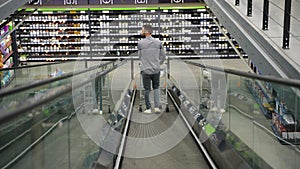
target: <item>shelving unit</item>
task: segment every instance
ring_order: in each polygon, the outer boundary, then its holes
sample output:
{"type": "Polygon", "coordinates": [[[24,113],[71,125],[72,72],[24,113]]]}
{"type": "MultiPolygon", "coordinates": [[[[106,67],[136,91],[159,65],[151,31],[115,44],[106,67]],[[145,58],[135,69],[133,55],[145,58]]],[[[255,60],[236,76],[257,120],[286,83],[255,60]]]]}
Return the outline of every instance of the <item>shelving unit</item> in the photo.
{"type": "MultiPolygon", "coordinates": [[[[13,22],[5,20],[6,21],[3,21],[1,25],[0,46],[0,68],[10,68],[14,66],[15,64],[14,58],[13,55],[14,54],[13,47],[13,38],[10,33],[13,27],[13,22]]],[[[1,71],[0,74],[0,81],[1,79],[0,89],[3,88],[4,88],[10,84],[14,77],[14,71],[12,70],[9,70],[5,71],[1,71]]]]}
{"type": "Polygon", "coordinates": [[[276,96],[274,100],[275,100],[274,111],[272,114],[271,128],[276,135],[281,144],[288,144],[290,143],[295,144],[300,144],[300,127],[299,122],[296,117],[294,113],[289,110],[284,101],[277,96],[276,96]]]}
{"type": "Polygon", "coordinates": [[[271,119],[272,117],[272,112],[274,112],[274,99],[268,92],[265,88],[263,84],[259,81],[248,81],[246,85],[253,96],[257,103],[260,107],[266,118],[271,119]]]}
{"type": "Polygon", "coordinates": [[[288,143],[296,144],[300,144],[300,126],[298,120],[294,116],[292,112],[288,112],[288,108],[285,106],[284,102],[276,97],[274,97],[272,91],[272,87],[270,83],[257,81],[253,80],[254,81],[247,81],[246,84],[251,92],[260,108],[264,114],[266,118],[271,119],[270,125],[274,133],[281,144],[290,144],[288,143]]]}
{"type": "MultiPolygon", "coordinates": [[[[54,61],[58,59],[61,60],[68,60],[68,56],[69,57],[73,58],[78,56],[80,52],[90,52],[89,45],[90,41],[89,40],[89,30],[90,28],[89,23],[89,19],[87,11],[77,11],[39,11],[30,16],[18,30],[17,34],[20,47],[19,53],[23,56],[22,61],[54,61]]],[[[16,22],[20,21],[18,18],[16,22]]]]}
{"type": "Polygon", "coordinates": [[[218,26],[214,23],[213,18],[208,11],[210,9],[202,8],[197,9],[189,10],[184,10],[164,9],[162,10],[164,21],[163,19],[163,23],[171,23],[166,27],[162,23],[162,32],[164,35],[163,40],[165,41],[168,55],[172,55],[172,54],[185,56],[186,55],[190,55],[203,58],[224,58],[237,57],[237,55],[227,41],[224,36],[219,30],[218,26]],[[171,15],[172,19],[165,19],[170,18],[171,15]]]}
{"type": "MultiPolygon", "coordinates": [[[[228,42],[224,35],[220,32],[218,27],[209,13],[207,8],[203,6],[193,6],[182,9],[168,7],[156,8],[158,7],[132,8],[78,8],[70,11],[70,9],[48,9],[42,8],[27,19],[19,29],[17,35],[22,49],[18,51],[22,56],[27,55],[25,61],[46,61],[69,60],[76,59],[77,56],[87,59],[91,59],[107,57],[113,58],[118,57],[122,57],[137,56],[137,43],[141,38],[140,33],[141,27],[145,24],[150,24],[154,27],[153,37],[161,40],[165,48],[167,55],[180,57],[213,58],[237,58],[238,56],[228,42]]],[[[235,41],[238,50],[242,53],[244,57],[247,57],[235,41]]]]}

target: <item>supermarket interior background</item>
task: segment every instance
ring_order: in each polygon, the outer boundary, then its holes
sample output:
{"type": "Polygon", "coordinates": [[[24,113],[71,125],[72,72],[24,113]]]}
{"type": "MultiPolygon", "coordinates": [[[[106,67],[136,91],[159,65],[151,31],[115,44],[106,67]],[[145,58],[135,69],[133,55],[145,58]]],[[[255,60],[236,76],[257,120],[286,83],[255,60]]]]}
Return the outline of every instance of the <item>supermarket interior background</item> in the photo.
{"type": "MultiPolygon", "coordinates": [[[[300,0],[294,0],[115,0],[0,0],[1,21],[0,70],[0,167],[4,169],[9,168],[21,168],[44,169],[52,168],[85,169],[151,168],[160,169],[205,168],[238,169],[279,168],[295,169],[300,168],[300,110],[300,47],[300,0]],[[143,25],[151,25],[154,29],[152,36],[160,40],[167,58],[161,66],[160,75],[160,90],[161,112],[148,114],[142,113],[146,109],[137,43],[143,38],[140,33],[143,25]]],[[[153,99],[153,91],[149,94],[153,99]]]]}

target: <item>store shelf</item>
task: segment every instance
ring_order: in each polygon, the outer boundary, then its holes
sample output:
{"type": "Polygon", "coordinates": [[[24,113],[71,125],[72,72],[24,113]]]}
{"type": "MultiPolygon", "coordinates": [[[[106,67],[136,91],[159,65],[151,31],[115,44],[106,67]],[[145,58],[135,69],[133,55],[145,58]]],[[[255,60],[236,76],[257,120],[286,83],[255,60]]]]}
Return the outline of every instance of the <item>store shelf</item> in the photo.
{"type": "Polygon", "coordinates": [[[291,133],[288,135],[293,135],[297,134],[298,136],[298,138],[290,139],[284,138],[283,139],[282,134],[279,133],[276,126],[272,123],[271,122],[271,127],[273,131],[276,136],[277,139],[281,144],[286,145],[291,144],[296,145],[300,145],[300,132],[285,132],[287,133],[291,133]]]}
{"type": "Polygon", "coordinates": [[[47,10],[43,8],[39,9],[39,11],[37,11],[32,14],[33,16],[36,15],[38,16],[43,15],[50,15],[55,17],[57,15],[62,15],[61,11],[63,11],[63,14],[74,15],[81,15],[79,14],[85,15],[83,14],[88,14],[87,8],[79,9],[81,8],[79,8],[75,10],[66,11],[66,10],[67,9],[63,8],[59,10],[51,8],[47,9],[47,10]],[[55,11],[56,10],[58,11],[55,11]]]}
{"type": "Polygon", "coordinates": [[[13,53],[13,51],[9,51],[11,52],[9,53],[3,57],[3,63],[5,63],[10,57],[13,53]]]}
{"type": "Polygon", "coordinates": [[[267,91],[263,84],[259,81],[256,81],[257,84],[260,88],[266,98],[269,103],[272,102],[272,97],[267,91]]]}
{"type": "Polygon", "coordinates": [[[87,52],[91,50],[81,49],[71,49],[57,50],[49,50],[45,49],[43,50],[29,50],[25,52],[30,53],[43,53],[58,52],[87,52]]]}
{"type": "Polygon", "coordinates": [[[162,17],[148,18],[148,15],[146,20],[142,17],[137,17],[131,16],[131,18],[110,18],[109,16],[104,18],[102,17],[97,18],[97,17],[92,16],[91,21],[121,21],[119,20],[124,21],[152,21],[159,20],[164,21],[181,20],[212,20],[212,18],[193,17],[189,17],[183,18],[185,17],[179,18],[170,18],[170,16],[166,17],[162,17]]]}
{"type": "Polygon", "coordinates": [[[10,39],[5,45],[3,48],[6,49],[11,46],[12,42],[10,39]]]}
{"type": "MultiPolygon", "coordinates": [[[[297,121],[294,116],[290,113],[288,113],[284,110],[281,110],[279,113],[276,109],[276,107],[279,107],[279,109],[284,109],[282,104],[280,104],[277,98],[271,98],[270,94],[264,84],[256,80],[250,80],[246,82],[246,85],[251,93],[253,95],[256,102],[259,106],[261,110],[266,117],[266,118],[271,119],[270,125],[277,139],[281,144],[284,144],[289,145],[287,144],[299,145],[300,143],[300,127],[297,121]],[[278,106],[274,106],[274,100],[276,100],[276,104],[279,104],[278,106]]],[[[269,86],[270,90],[273,87],[269,86]]]]}
{"type": "Polygon", "coordinates": [[[40,35],[36,34],[32,34],[34,35],[21,35],[19,36],[23,38],[26,37],[87,37],[90,35],[88,34],[38,34],[40,35]]]}
{"type": "MultiPolygon", "coordinates": [[[[10,34],[11,29],[12,31],[13,24],[12,22],[8,22],[2,29],[1,27],[1,43],[0,60],[2,63],[0,68],[10,68],[14,66],[15,65],[13,55],[14,54],[13,47],[13,38],[10,34]]],[[[14,78],[14,72],[10,70],[8,71],[1,71],[0,78],[0,84],[1,82],[0,89],[8,86],[14,78]]]]}
{"type": "MultiPolygon", "coordinates": [[[[92,29],[114,29],[127,28],[132,29],[130,28],[135,29],[133,28],[140,30],[142,26],[143,25],[140,25],[136,26],[91,26],[92,29]]],[[[161,25],[159,26],[151,26],[155,29],[156,28],[165,28],[163,27],[170,28],[183,28],[181,27],[188,28],[193,28],[202,27],[199,25],[161,25]]]]}
{"type": "Polygon", "coordinates": [[[92,57],[89,55],[72,56],[67,56],[67,57],[62,55],[60,56],[61,55],[56,55],[56,56],[40,57],[39,56],[31,58],[27,58],[28,61],[37,61],[35,62],[46,61],[52,62],[55,61],[65,61],[70,60],[68,61],[77,60],[83,59],[81,60],[89,59],[92,57]]]}
{"type": "Polygon", "coordinates": [[[93,42],[91,43],[92,45],[97,44],[136,44],[137,46],[138,41],[127,41],[129,42],[121,41],[96,41],[98,42],[93,42]]]}
{"type": "MultiPolygon", "coordinates": [[[[136,46],[141,37],[140,32],[142,25],[151,23],[154,28],[153,37],[160,38],[167,51],[167,54],[184,55],[186,56],[190,54],[198,53],[202,56],[209,56],[234,57],[234,50],[225,39],[224,35],[220,32],[218,27],[213,21],[213,16],[202,7],[192,7],[185,9],[164,8],[160,10],[157,8],[141,10],[132,9],[114,10],[93,8],[89,9],[87,8],[83,11],[68,11],[68,9],[62,9],[51,11],[51,9],[36,12],[26,20],[24,25],[19,28],[18,35],[21,46],[27,46],[27,50],[22,51],[29,57],[36,57],[37,53],[42,56],[53,52],[57,52],[57,50],[48,50],[43,46],[64,45],[89,46],[91,50],[86,50],[82,48],[78,50],[58,50],[60,52],[66,52],[66,57],[69,52],[92,52],[88,55],[93,55],[98,52],[102,55],[128,56],[137,51],[136,46]],[[83,34],[77,34],[63,33],[67,30],[86,30],[91,29],[83,34]],[[79,42],[71,39],[86,37],[89,41],[79,42]],[[31,50],[40,44],[42,47],[38,50],[31,50]],[[36,40],[21,40],[25,38],[33,38],[36,40]],[[66,42],[62,42],[60,38],[67,38],[66,42]],[[181,48],[179,44],[184,44],[181,48]],[[45,32],[49,30],[53,30],[50,32],[45,32]]],[[[237,47],[240,51],[240,47],[237,44],[237,47]]],[[[236,53],[235,57],[239,57],[236,53]]]]}
{"type": "Polygon", "coordinates": [[[137,51],[137,47],[136,49],[93,49],[91,50],[96,52],[97,51],[103,51],[107,52],[112,51],[137,51]]]}
{"type": "Polygon", "coordinates": [[[100,33],[93,33],[92,32],[91,37],[105,37],[109,35],[111,37],[115,36],[118,37],[124,37],[135,36],[139,35],[136,33],[124,33],[116,34],[112,34],[106,33],[108,34],[104,33],[106,34],[102,33],[104,34],[100,33]]]}
{"type": "MultiPolygon", "coordinates": [[[[214,39],[216,40],[162,40],[160,41],[164,44],[170,43],[168,44],[175,43],[199,43],[198,45],[198,47],[200,43],[204,43],[207,44],[214,42],[227,42],[224,40],[220,40],[214,39]]],[[[107,40],[109,41],[97,41],[90,43],[93,44],[120,44],[125,43],[132,44],[136,44],[139,42],[137,41],[113,41],[107,40]]],[[[230,47],[216,47],[212,49],[232,49],[231,45],[230,47]]],[[[202,48],[193,48],[196,49],[204,49],[202,48]]],[[[240,48],[239,46],[238,48],[240,48]]],[[[205,50],[205,47],[204,48],[205,50]]]]}
{"type": "MultiPolygon", "coordinates": [[[[35,17],[34,16],[30,16],[32,17],[28,17],[30,18],[24,21],[26,25],[27,22],[44,22],[42,23],[49,22],[53,23],[60,22],[58,23],[71,22],[89,22],[88,18],[74,19],[63,18],[61,19],[45,18],[31,19],[35,17]]],[[[19,20],[15,20],[18,21],[22,21],[22,19],[17,19],[19,20]]]]}
{"type": "Polygon", "coordinates": [[[2,77],[7,78],[3,81],[2,79],[1,84],[1,88],[5,88],[9,86],[12,81],[14,80],[15,76],[15,74],[11,75],[6,74],[2,77]]]}
{"type": "Polygon", "coordinates": [[[77,45],[90,44],[90,42],[22,42],[23,45],[34,45],[32,46],[36,45],[40,45],[38,46],[43,45],[41,46],[48,45],[77,45]]]}
{"type": "Polygon", "coordinates": [[[25,30],[52,30],[56,29],[61,30],[86,30],[91,28],[87,27],[45,27],[41,26],[43,27],[21,27],[18,29],[25,30]]]}
{"type": "Polygon", "coordinates": [[[9,33],[7,32],[3,33],[0,35],[0,40],[3,41],[5,39],[1,39],[4,37],[9,33]]]}

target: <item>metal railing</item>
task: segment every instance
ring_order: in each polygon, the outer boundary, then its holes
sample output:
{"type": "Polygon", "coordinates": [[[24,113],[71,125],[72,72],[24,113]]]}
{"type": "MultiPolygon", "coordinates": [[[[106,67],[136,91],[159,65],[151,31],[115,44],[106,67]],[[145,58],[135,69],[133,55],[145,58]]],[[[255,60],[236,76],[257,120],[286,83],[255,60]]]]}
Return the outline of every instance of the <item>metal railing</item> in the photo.
{"type": "MultiPolygon", "coordinates": [[[[98,73],[94,76],[93,77],[89,77],[88,79],[76,84],[68,84],[60,87],[59,92],[56,92],[53,94],[43,98],[31,104],[27,105],[23,105],[17,109],[9,111],[3,112],[1,113],[0,118],[0,123],[2,123],[22,114],[34,108],[44,104],[67,93],[72,91],[72,89],[80,87],[87,83],[91,82],[96,78],[98,78],[110,72],[123,64],[126,61],[124,61],[117,64],[116,64],[111,68],[98,73]]],[[[26,85],[11,89],[3,90],[0,91],[0,98],[3,97],[10,95],[29,89],[47,84],[54,82],[56,82],[70,77],[88,72],[107,65],[112,63],[113,62],[109,62],[99,66],[99,65],[86,69],[80,71],[68,73],[59,77],[52,78],[40,81],[37,82],[32,84],[26,85]]]]}
{"type": "MultiPolygon", "coordinates": [[[[291,22],[290,23],[291,17],[291,11],[292,1],[290,0],[285,0],[284,11],[283,31],[283,37],[282,48],[285,49],[289,49],[290,43],[290,34],[291,34],[290,30],[290,26],[291,22]]],[[[276,6],[278,5],[276,4],[275,4],[269,0],[263,0],[263,9],[262,26],[262,30],[268,30],[269,28],[269,13],[270,9],[269,8],[269,4],[272,3],[276,6]]],[[[253,6],[252,0],[247,0],[247,16],[252,18],[253,6]]],[[[240,1],[239,0],[235,0],[235,5],[238,6],[240,5],[240,1]]]]}
{"type": "Polygon", "coordinates": [[[232,74],[237,75],[243,77],[251,78],[253,79],[260,80],[277,83],[277,84],[286,85],[292,87],[300,88],[300,80],[298,79],[288,79],[271,76],[254,74],[254,73],[240,71],[226,68],[214,67],[215,66],[205,65],[200,63],[196,63],[191,61],[185,61],[186,63],[194,65],[199,67],[206,68],[217,71],[232,74]]]}

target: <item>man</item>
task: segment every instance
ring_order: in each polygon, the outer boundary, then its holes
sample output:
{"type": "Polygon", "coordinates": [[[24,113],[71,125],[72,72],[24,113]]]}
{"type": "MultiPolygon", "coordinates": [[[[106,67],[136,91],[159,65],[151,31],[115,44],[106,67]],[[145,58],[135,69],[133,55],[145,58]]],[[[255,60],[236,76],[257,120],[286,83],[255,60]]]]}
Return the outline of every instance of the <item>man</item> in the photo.
{"type": "Polygon", "coordinates": [[[144,25],[142,28],[141,35],[146,38],[141,39],[138,43],[138,52],[139,58],[141,62],[141,72],[145,91],[144,93],[145,97],[146,111],[145,109],[144,113],[151,113],[151,105],[149,97],[149,95],[151,88],[151,81],[152,83],[152,87],[154,91],[154,111],[156,112],[160,112],[160,88],[159,90],[160,82],[160,66],[164,61],[166,57],[163,48],[161,41],[157,39],[155,39],[151,36],[153,32],[151,25],[144,25]]]}

